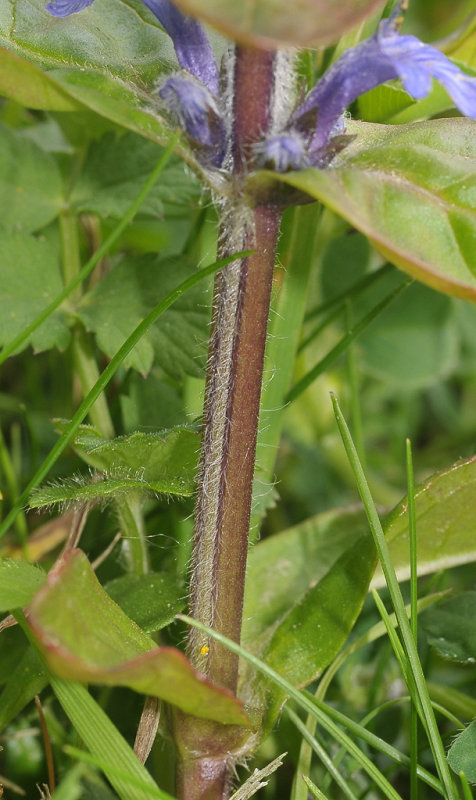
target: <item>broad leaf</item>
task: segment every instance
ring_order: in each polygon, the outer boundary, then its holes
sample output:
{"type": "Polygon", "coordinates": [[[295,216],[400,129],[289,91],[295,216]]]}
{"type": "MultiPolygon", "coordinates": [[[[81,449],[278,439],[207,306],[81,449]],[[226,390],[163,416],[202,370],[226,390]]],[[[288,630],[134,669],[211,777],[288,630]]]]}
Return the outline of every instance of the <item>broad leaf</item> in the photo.
{"type": "Polygon", "coordinates": [[[46,0],[10,0],[2,5],[0,16],[0,43],[21,55],[50,69],[56,66],[90,67],[137,82],[154,81],[165,64],[169,69],[176,64],[170,40],[160,27],[156,18],[140,1],[100,0],[83,12],[64,19],[55,18],[45,11],[46,0]]]}
{"type": "MultiPolygon", "coordinates": [[[[130,333],[154,306],[180,282],[195,270],[195,266],[186,261],[183,257],[165,258],[150,255],[139,258],[125,258],[114,267],[93,290],[86,295],[78,311],[79,316],[87,328],[95,332],[98,344],[108,356],[114,355],[130,333]]],[[[155,355],[158,364],[174,378],[182,378],[184,374],[200,377],[205,362],[207,333],[210,313],[207,307],[203,286],[188,291],[160,319],[148,332],[125,360],[124,365],[133,367],[144,374],[150,370],[155,355]]]]}
{"type": "Polygon", "coordinates": [[[28,605],[33,596],[44,583],[46,578],[45,573],[40,569],[24,561],[16,561],[9,559],[0,559],[0,612],[3,613],[23,606],[28,605]]]}
{"type": "MultiPolygon", "coordinates": [[[[242,639],[244,647],[262,658],[293,685],[303,687],[318,677],[343,645],[353,626],[366,596],[369,582],[375,567],[375,550],[363,512],[357,510],[348,512],[328,512],[308,522],[263,541],[251,549],[247,578],[242,639]]],[[[267,703],[265,730],[273,723],[283,699],[281,692],[273,689],[267,703]]],[[[250,668],[243,663],[240,678],[245,698],[256,688],[250,668]]],[[[252,703],[261,704],[263,700],[253,696],[252,703]]],[[[264,692],[268,695],[271,688],[266,684],[264,692]]]]}
{"type": "MultiPolygon", "coordinates": [[[[69,96],[51,77],[25,59],[6,49],[0,48],[0,93],[5,96],[14,99],[19,103],[31,108],[61,111],[70,111],[80,109],[82,105],[69,96]]],[[[8,10],[7,6],[3,4],[1,12],[8,10]]]]}
{"type": "Polygon", "coordinates": [[[293,187],[326,204],[369,237],[377,249],[390,261],[419,280],[438,290],[476,301],[476,195],[475,191],[476,157],[476,121],[452,118],[394,127],[355,122],[347,124],[347,133],[356,137],[326,170],[311,169],[272,177],[270,173],[258,173],[249,180],[249,189],[254,198],[277,191],[277,180],[293,187]]]}
{"type": "Polygon", "coordinates": [[[449,764],[456,774],[463,772],[470,783],[476,783],[476,761],[474,756],[476,749],[476,721],[473,721],[464,731],[457,736],[449,750],[448,755],[449,764]]]}
{"type": "Polygon", "coordinates": [[[335,42],[347,29],[358,24],[363,18],[383,5],[382,0],[299,0],[299,3],[291,3],[286,0],[248,0],[248,2],[236,2],[232,0],[177,0],[177,4],[190,14],[201,18],[220,29],[229,37],[256,46],[273,49],[280,44],[299,46],[318,46],[335,42]]]}
{"type": "Polygon", "coordinates": [[[421,624],[427,635],[429,643],[444,658],[462,663],[471,664],[476,663],[476,632],[474,626],[474,622],[476,614],[476,591],[463,593],[424,612],[421,616],[421,624]]]}
{"type": "Polygon", "coordinates": [[[188,714],[229,724],[248,725],[248,720],[239,702],[230,693],[213,685],[192,667],[181,652],[169,647],[158,647],[109,597],[98,581],[85,555],[80,550],[70,552],[50,573],[47,583],[34,598],[28,620],[40,648],[52,672],[60,677],[85,682],[126,686],[142,693],[159,697],[177,706],[188,714]]]}
{"type": "Polygon", "coordinates": [[[341,648],[353,627],[367,594],[369,582],[375,568],[376,552],[371,534],[366,534],[355,539],[352,544],[336,562],[325,577],[309,590],[296,605],[290,607],[289,612],[277,627],[264,655],[264,660],[295,686],[304,687],[321,674],[341,648]]]}
{"type": "Polygon", "coordinates": [[[106,592],[134,622],[145,632],[149,634],[157,631],[170,624],[178,613],[184,609],[186,602],[183,584],[175,575],[167,572],[149,573],[143,576],[133,575],[125,575],[111,581],[105,585],[106,592]]]}
{"type": "MultiPolygon", "coordinates": [[[[476,457],[456,463],[449,468],[430,477],[416,489],[415,498],[418,566],[419,574],[428,574],[432,572],[476,560],[476,544],[474,534],[474,521],[476,514],[476,457]]],[[[410,577],[409,562],[408,513],[408,506],[406,497],[388,517],[384,526],[393,562],[399,580],[406,580],[410,577]]],[[[376,588],[384,585],[384,579],[379,568],[371,584],[376,588]]]]}
{"type": "MultiPolygon", "coordinates": [[[[70,197],[71,204],[78,213],[89,212],[121,218],[137,195],[157,162],[160,151],[155,143],[130,132],[121,136],[109,133],[98,141],[93,141],[90,146],[87,157],[70,197]]],[[[179,207],[184,206],[184,213],[190,213],[190,209],[198,200],[200,187],[183,163],[176,159],[166,169],[149,194],[139,213],[156,218],[164,215],[164,204],[171,205],[176,216],[179,207]]]]}
{"type": "MultiPolygon", "coordinates": [[[[392,382],[399,390],[424,388],[449,375],[457,368],[459,359],[459,344],[454,311],[454,300],[415,281],[386,309],[359,338],[359,349],[362,369],[378,378],[392,382]]],[[[354,305],[356,318],[363,317],[382,296],[399,284],[402,275],[395,269],[392,274],[384,278],[375,289],[371,288],[365,293],[365,297],[356,301],[354,305]]]]}
{"type": "Polygon", "coordinates": [[[261,657],[276,629],[286,618],[293,608],[298,607],[308,593],[326,577],[342,556],[367,534],[368,526],[361,508],[348,511],[338,510],[328,511],[294,527],[266,539],[254,546],[249,553],[243,620],[242,641],[244,647],[261,657]]]}
{"type": "Polygon", "coordinates": [[[16,231],[33,232],[45,226],[57,216],[63,204],[61,173],[55,159],[19,132],[0,124],[0,205],[2,212],[0,223],[3,228],[16,231]]]}
{"type": "MultiPolygon", "coordinates": [[[[59,294],[63,287],[56,253],[46,239],[40,239],[21,232],[9,233],[0,229],[0,249],[2,256],[0,263],[0,306],[3,310],[0,320],[0,344],[6,344],[16,337],[59,294]],[[20,263],[22,268],[17,268],[20,263]]],[[[63,350],[69,344],[70,335],[64,313],[59,310],[49,316],[45,321],[19,349],[24,349],[30,342],[37,352],[55,347],[63,350]]]]}

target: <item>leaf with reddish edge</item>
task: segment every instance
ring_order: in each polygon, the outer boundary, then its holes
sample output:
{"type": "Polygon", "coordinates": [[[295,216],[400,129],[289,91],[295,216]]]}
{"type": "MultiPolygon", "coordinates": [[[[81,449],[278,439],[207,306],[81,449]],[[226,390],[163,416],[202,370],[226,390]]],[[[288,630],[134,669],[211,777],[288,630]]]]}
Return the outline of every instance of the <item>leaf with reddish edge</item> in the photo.
{"type": "Polygon", "coordinates": [[[92,683],[126,686],[144,694],[155,696],[177,706],[188,714],[228,724],[247,726],[251,724],[240,703],[232,694],[212,684],[192,667],[181,652],[171,647],[158,647],[108,596],[97,579],[88,559],[82,551],[74,550],[68,554],[51,570],[46,585],[34,596],[28,621],[51,672],[63,678],[92,683]]]}
{"type": "Polygon", "coordinates": [[[328,45],[338,40],[347,30],[361,22],[365,17],[383,6],[383,0],[293,0],[248,0],[244,3],[233,0],[174,0],[177,6],[190,15],[200,18],[221,30],[229,37],[245,44],[267,49],[275,49],[279,46],[286,45],[303,47],[328,45]]]}
{"type": "Polygon", "coordinates": [[[311,169],[279,175],[261,172],[250,177],[247,190],[255,201],[266,192],[268,197],[279,190],[277,182],[301,191],[327,205],[370,238],[376,248],[391,262],[420,281],[441,292],[476,301],[476,121],[460,118],[451,118],[398,126],[353,122],[347,123],[347,133],[356,137],[326,169],[311,169]]]}

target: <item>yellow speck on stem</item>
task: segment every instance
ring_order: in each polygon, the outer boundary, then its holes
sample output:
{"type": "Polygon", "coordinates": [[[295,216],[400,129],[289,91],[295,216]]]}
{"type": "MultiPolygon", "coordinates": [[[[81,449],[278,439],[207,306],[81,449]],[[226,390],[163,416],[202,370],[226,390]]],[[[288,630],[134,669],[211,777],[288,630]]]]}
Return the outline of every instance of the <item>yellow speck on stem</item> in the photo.
{"type": "Polygon", "coordinates": [[[203,646],[202,647],[200,653],[202,656],[207,654],[209,651],[209,647],[205,645],[203,646]]]}

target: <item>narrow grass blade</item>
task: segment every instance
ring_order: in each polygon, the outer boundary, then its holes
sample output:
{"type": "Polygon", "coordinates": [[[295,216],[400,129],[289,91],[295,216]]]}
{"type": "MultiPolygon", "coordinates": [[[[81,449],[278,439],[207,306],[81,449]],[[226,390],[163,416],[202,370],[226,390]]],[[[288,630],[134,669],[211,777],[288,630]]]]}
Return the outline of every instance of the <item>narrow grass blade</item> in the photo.
{"type": "MultiPolygon", "coordinates": [[[[410,581],[411,603],[411,627],[416,649],[418,646],[418,615],[417,611],[418,597],[417,552],[416,523],[415,494],[414,475],[412,453],[410,440],[406,439],[406,448],[407,486],[409,529],[410,551],[410,581]]],[[[418,717],[416,704],[412,701],[410,716],[410,754],[411,758],[410,779],[410,800],[418,800],[418,782],[416,768],[418,757],[418,717]]]]}
{"type": "MultiPolygon", "coordinates": [[[[103,772],[114,785],[112,778],[118,781],[123,781],[129,786],[147,793],[147,796],[151,798],[158,798],[158,800],[175,800],[168,793],[153,786],[146,782],[131,775],[123,768],[118,767],[116,764],[109,763],[84,751],[66,744],[63,749],[66,753],[79,761],[96,766],[103,772]]],[[[132,799],[132,793],[129,797],[132,799]]]]}
{"type": "Polygon", "coordinates": [[[312,748],[325,767],[332,778],[340,788],[344,795],[350,800],[359,800],[351,789],[348,784],[335,765],[333,760],[322,746],[308,730],[305,724],[291,708],[286,707],[285,711],[293,723],[312,748]]]}
{"type": "Polygon", "coordinates": [[[318,800],[328,800],[327,796],[315,785],[309,777],[302,775],[302,779],[305,783],[309,790],[314,796],[318,800]]]}
{"type": "Polygon", "coordinates": [[[308,693],[297,689],[264,662],[242,648],[231,640],[190,617],[179,614],[177,618],[199,629],[245,659],[278,686],[302,708],[317,719],[318,723],[332,735],[356,760],[386,797],[390,800],[401,800],[401,797],[381,772],[346,733],[330,718],[329,709],[323,704],[318,704],[315,699],[308,693]]]}
{"type": "Polygon", "coordinates": [[[119,366],[144,334],[169,307],[190,288],[203,279],[235,260],[248,256],[251,251],[246,251],[221,260],[202,269],[184,281],[154,308],[135,329],[119,349],[79,407],[66,427],[64,431],[40,467],[34,475],[0,526],[0,539],[4,536],[25,504],[31,492],[47,475],[53,465],[74,436],[79,426],[86,416],[94,403],[113,377],[119,366]]]}
{"type": "Polygon", "coordinates": [[[403,599],[390,556],[389,550],[371,493],[348,428],[335,396],[332,396],[334,411],[341,436],[356,479],[360,495],[365,508],[380,560],[400,630],[404,647],[422,709],[422,719],[438,772],[447,800],[457,800],[458,796],[451,776],[444,749],[435,718],[410,624],[408,620],[403,599]]]}

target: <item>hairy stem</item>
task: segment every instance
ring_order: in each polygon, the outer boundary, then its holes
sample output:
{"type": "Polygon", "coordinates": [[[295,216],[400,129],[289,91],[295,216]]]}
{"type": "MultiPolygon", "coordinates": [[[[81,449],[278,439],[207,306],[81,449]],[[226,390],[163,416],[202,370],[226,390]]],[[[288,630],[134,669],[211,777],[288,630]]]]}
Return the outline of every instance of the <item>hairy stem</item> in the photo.
{"type": "MultiPolygon", "coordinates": [[[[262,373],[274,262],[280,215],[274,207],[266,206],[250,209],[244,199],[244,179],[253,155],[253,148],[270,126],[273,101],[275,54],[238,46],[234,65],[233,154],[232,196],[222,211],[220,238],[221,257],[250,247],[256,251],[252,256],[232,263],[216,277],[205,399],[204,424],[195,523],[190,604],[191,615],[237,642],[240,638],[262,373]]],[[[226,726],[213,725],[191,718],[177,720],[176,732],[179,754],[177,796],[191,800],[224,800],[229,794],[235,753],[242,746],[244,737],[226,726]]],[[[238,660],[236,655],[193,628],[188,644],[188,655],[193,664],[215,683],[236,694],[238,677],[238,660]]]]}
{"type": "MultiPolygon", "coordinates": [[[[221,255],[230,254],[246,247],[255,247],[255,255],[231,264],[216,277],[212,328],[206,389],[203,439],[200,470],[200,485],[196,510],[190,611],[193,616],[238,642],[240,633],[258,416],[264,352],[279,215],[274,208],[246,209],[239,195],[242,174],[249,159],[252,146],[268,127],[273,89],[273,54],[248,48],[238,48],[235,62],[234,129],[234,160],[238,194],[223,214],[221,233],[221,255]]],[[[236,656],[194,630],[189,640],[189,658],[211,679],[230,691],[236,691],[238,668],[236,656]]]]}

